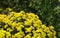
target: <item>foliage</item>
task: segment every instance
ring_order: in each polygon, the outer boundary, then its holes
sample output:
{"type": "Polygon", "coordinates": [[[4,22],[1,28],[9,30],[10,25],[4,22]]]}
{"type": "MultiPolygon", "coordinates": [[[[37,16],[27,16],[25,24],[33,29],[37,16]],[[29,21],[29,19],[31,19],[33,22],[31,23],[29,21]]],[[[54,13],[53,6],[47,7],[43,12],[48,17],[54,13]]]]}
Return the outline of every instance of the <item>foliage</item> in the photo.
{"type": "Polygon", "coordinates": [[[42,24],[42,23],[38,16],[33,13],[29,12],[31,13],[26,13],[23,11],[22,11],[18,13],[14,12],[10,12],[10,14],[8,15],[4,15],[0,14],[0,38],[56,38],[56,31],[55,31],[53,26],[52,25],[48,27],[44,24],[42,24]]]}
{"type": "Polygon", "coordinates": [[[3,13],[7,14],[8,13],[8,9],[6,8],[12,8],[14,12],[15,11],[18,12],[22,10],[26,11],[24,12],[29,12],[30,11],[38,15],[40,20],[42,20],[42,23],[46,24],[46,26],[51,25],[53,25],[55,28],[57,32],[57,37],[59,37],[60,38],[60,9],[59,11],[60,7],[60,0],[0,0],[0,9],[1,7],[0,13],[3,13]],[[2,12],[2,11],[3,11],[4,12],[2,12]]]}
{"type": "Polygon", "coordinates": [[[56,26],[57,36],[58,37],[60,37],[60,2],[57,0],[48,0],[50,1],[46,0],[37,0],[39,1],[35,0],[32,0],[30,4],[28,5],[33,8],[37,11],[37,13],[42,21],[43,21],[43,23],[47,24],[48,27],[48,24],[53,25],[55,28],[56,26]]]}

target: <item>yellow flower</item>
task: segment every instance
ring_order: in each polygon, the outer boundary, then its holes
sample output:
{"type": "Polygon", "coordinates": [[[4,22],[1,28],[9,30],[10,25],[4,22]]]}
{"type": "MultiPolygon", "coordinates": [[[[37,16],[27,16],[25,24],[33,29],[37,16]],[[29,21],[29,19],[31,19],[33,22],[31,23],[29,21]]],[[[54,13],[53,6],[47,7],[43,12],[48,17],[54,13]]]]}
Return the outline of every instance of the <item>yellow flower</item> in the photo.
{"type": "Polygon", "coordinates": [[[36,15],[35,14],[35,18],[39,18],[38,19],[40,18],[36,15]]]}
{"type": "Polygon", "coordinates": [[[16,17],[11,17],[10,20],[14,20],[15,18],[16,17]]]}
{"type": "Polygon", "coordinates": [[[42,31],[41,33],[41,37],[46,37],[46,33],[42,31]]]}
{"type": "Polygon", "coordinates": [[[31,38],[31,36],[29,35],[27,35],[23,38],[31,38]]]}
{"type": "Polygon", "coordinates": [[[21,18],[17,18],[18,22],[21,18]]]}
{"type": "Polygon", "coordinates": [[[47,27],[43,24],[42,27],[44,29],[47,27]]]}
{"type": "Polygon", "coordinates": [[[31,25],[29,28],[25,28],[26,30],[26,32],[31,32],[33,28],[31,25]]]}
{"type": "Polygon", "coordinates": [[[30,21],[25,21],[24,24],[26,25],[30,25],[30,21]]]}
{"type": "Polygon", "coordinates": [[[53,26],[49,26],[50,29],[54,29],[54,27],[53,26]]]}
{"type": "Polygon", "coordinates": [[[38,34],[36,33],[34,33],[34,37],[38,38],[36,37],[38,37],[38,34]]]}
{"type": "Polygon", "coordinates": [[[3,27],[6,28],[7,28],[8,25],[7,24],[3,27]]]}
{"type": "Polygon", "coordinates": [[[9,38],[9,36],[11,36],[10,32],[6,32],[6,37],[9,38]]]}
{"type": "Polygon", "coordinates": [[[15,28],[19,31],[22,31],[22,27],[20,26],[15,28]]]}
{"type": "Polygon", "coordinates": [[[14,27],[18,24],[15,22],[14,22],[12,23],[12,27],[14,27]]]}
{"type": "Polygon", "coordinates": [[[5,35],[5,31],[4,30],[0,30],[0,37],[3,38],[5,35]]]}
{"type": "Polygon", "coordinates": [[[22,31],[17,33],[14,35],[18,38],[22,38],[24,35],[24,33],[22,31]]]}
{"type": "Polygon", "coordinates": [[[42,32],[42,29],[39,29],[34,32],[42,32]]]}
{"type": "Polygon", "coordinates": [[[21,14],[25,14],[25,12],[23,11],[18,12],[21,14]]]}
{"type": "Polygon", "coordinates": [[[39,38],[41,38],[41,36],[36,37],[39,38]]]}
{"type": "Polygon", "coordinates": [[[12,9],[11,8],[7,8],[7,10],[12,11],[12,9]]]}
{"type": "Polygon", "coordinates": [[[8,24],[9,26],[12,25],[12,21],[8,20],[8,24]]]}
{"type": "Polygon", "coordinates": [[[12,38],[16,38],[16,36],[14,35],[12,35],[12,38]]]}
{"type": "Polygon", "coordinates": [[[12,32],[10,31],[14,31],[10,28],[7,28],[7,31],[12,32]]]}
{"type": "Polygon", "coordinates": [[[54,38],[57,38],[55,35],[54,38]]]}
{"type": "Polygon", "coordinates": [[[56,35],[56,31],[53,30],[53,35],[56,35]]]}

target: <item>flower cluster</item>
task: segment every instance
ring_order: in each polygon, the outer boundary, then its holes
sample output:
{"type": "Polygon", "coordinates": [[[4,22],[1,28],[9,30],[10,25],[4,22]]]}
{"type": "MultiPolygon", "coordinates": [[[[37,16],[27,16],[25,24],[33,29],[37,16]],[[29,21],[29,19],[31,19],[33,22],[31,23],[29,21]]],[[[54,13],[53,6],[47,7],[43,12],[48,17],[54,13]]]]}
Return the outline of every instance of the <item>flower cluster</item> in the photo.
{"type": "Polygon", "coordinates": [[[45,24],[42,24],[42,23],[38,16],[33,13],[26,13],[23,11],[22,11],[18,13],[14,12],[10,12],[10,14],[8,15],[4,15],[0,14],[0,38],[56,38],[56,31],[55,31],[53,26],[48,26],[50,27],[45,26],[45,24]]]}

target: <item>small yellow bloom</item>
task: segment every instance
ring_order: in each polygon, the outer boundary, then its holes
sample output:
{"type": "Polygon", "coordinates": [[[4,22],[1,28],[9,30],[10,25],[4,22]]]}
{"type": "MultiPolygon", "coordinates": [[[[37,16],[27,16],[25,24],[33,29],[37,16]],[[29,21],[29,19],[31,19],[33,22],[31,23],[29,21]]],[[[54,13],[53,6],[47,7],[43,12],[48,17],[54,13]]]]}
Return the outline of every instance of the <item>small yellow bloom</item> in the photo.
{"type": "Polygon", "coordinates": [[[57,38],[55,35],[54,38],[57,38]]]}
{"type": "Polygon", "coordinates": [[[5,25],[4,28],[7,28],[8,25],[5,25]]]}
{"type": "Polygon", "coordinates": [[[31,25],[29,28],[25,28],[26,30],[26,32],[31,32],[33,28],[31,25]]]}
{"type": "Polygon", "coordinates": [[[12,9],[11,8],[7,8],[7,10],[12,11],[12,9]]]}
{"type": "Polygon", "coordinates": [[[49,26],[50,29],[54,29],[54,27],[53,26],[49,26]]]}
{"type": "Polygon", "coordinates": [[[31,38],[31,36],[27,35],[23,38],[31,38]]]}
{"type": "Polygon", "coordinates": [[[16,36],[14,35],[12,35],[12,38],[16,38],[16,36]]]}

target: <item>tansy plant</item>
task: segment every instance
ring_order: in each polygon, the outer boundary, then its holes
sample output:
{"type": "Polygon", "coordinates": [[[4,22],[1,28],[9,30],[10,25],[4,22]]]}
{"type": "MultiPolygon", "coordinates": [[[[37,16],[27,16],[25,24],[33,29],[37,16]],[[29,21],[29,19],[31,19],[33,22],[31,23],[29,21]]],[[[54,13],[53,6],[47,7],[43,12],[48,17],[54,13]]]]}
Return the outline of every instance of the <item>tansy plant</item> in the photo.
{"type": "Polygon", "coordinates": [[[22,11],[18,13],[14,12],[10,12],[10,14],[8,15],[4,15],[0,14],[0,38],[56,38],[56,31],[55,31],[53,26],[48,26],[50,27],[45,26],[45,24],[42,24],[42,23],[38,16],[33,13],[26,13],[23,11],[22,11]]]}

